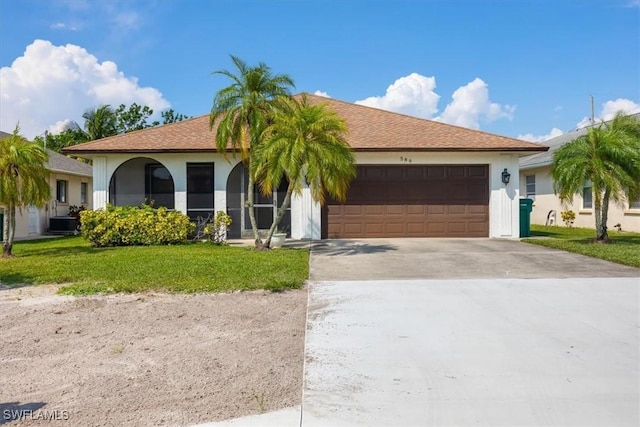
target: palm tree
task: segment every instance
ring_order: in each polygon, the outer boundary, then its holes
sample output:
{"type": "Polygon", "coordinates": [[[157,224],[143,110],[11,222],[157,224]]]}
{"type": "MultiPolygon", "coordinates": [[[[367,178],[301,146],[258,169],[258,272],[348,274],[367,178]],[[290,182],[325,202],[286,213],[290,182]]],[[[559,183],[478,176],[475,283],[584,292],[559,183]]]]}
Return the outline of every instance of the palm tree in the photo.
{"type": "Polygon", "coordinates": [[[118,134],[117,125],[117,118],[113,109],[108,105],[102,105],[94,109],[90,109],[85,111],[82,116],[85,120],[83,128],[75,122],[72,122],[68,125],[66,130],[72,132],[76,139],[76,143],[91,141],[118,134]]]}
{"type": "Polygon", "coordinates": [[[610,200],[620,203],[637,199],[640,194],[640,122],[630,116],[625,116],[623,112],[618,112],[611,121],[589,128],[586,134],[558,149],[554,155],[551,172],[554,183],[554,190],[564,204],[571,203],[574,194],[581,194],[585,183],[590,181],[592,185],[596,235],[596,241],[603,242],[608,240],[607,226],[608,210],[610,200]]]}
{"type": "Polygon", "coordinates": [[[350,181],[356,176],[355,158],[349,145],[345,139],[347,129],[345,121],[323,103],[312,105],[303,94],[300,101],[290,98],[283,100],[283,107],[272,118],[273,122],[264,132],[265,141],[256,151],[256,160],[253,164],[255,175],[260,183],[261,191],[266,194],[271,194],[280,184],[285,177],[288,181],[288,185],[285,198],[276,215],[265,241],[265,246],[269,247],[273,235],[290,204],[292,193],[300,194],[307,183],[310,188],[312,199],[321,205],[325,203],[327,194],[339,201],[345,201],[350,181]]]}
{"type": "Polygon", "coordinates": [[[29,142],[19,134],[19,128],[17,125],[10,137],[0,140],[0,204],[5,206],[3,246],[2,258],[11,257],[16,225],[16,209],[21,209],[30,205],[41,207],[45,205],[50,197],[50,188],[48,182],[48,171],[46,167],[48,156],[45,150],[37,144],[29,142]]]}
{"type": "MultiPolygon", "coordinates": [[[[262,133],[279,100],[290,95],[290,88],[294,87],[293,81],[289,76],[282,74],[273,74],[270,68],[265,63],[260,63],[256,66],[248,66],[243,60],[231,55],[237,74],[226,70],[216,71],[212,74],[221,74],[232,80],[231,85],[220,90],[215,95],[210,115],[210,128],[213,129],[217,122],[216,141],[216,149],[225,154],[229,146],[240,152],[243,162],[252,170],[253,157],[252,153],[260,144],[262,140],[262,133]]],[[[250,172],[248,182],[247,201],[245,205],[249,210],[249,216],[254,236],[256,248],[261,248],[263,244],[258,232],[253,203],[255,176],[250,172]]]]}

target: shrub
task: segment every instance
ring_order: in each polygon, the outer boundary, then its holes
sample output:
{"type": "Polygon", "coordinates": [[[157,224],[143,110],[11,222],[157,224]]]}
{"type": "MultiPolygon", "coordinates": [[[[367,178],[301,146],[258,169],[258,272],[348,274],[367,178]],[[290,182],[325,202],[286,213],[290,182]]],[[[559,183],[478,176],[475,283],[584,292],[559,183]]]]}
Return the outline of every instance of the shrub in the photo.
{"type": "Polygon", "coordinates": [[[196,232],[193,240],[202,241],[209,241],[217,245],[226,245],[226,234],[229,226],[231,225],[232,221],[231,217],[223,211],[218,211],[213,219],[210,214],[206,219],[199,219],[196,225],[196,232]]]}
{"type": "Polygon", "coordinates": [[[76,220],[80,221],[80,213],[85,210],[87,208],[83,205],[78,206],[74,205],[70,205],[68,211],[68,216],[74,217],[76,220]]]}
{"type": "Polygon", "coordinates": [[[109,205],[106,210],[84,211],[80,213],[81,221],[82,236],[91,243],[93,247],[120,246],[159,245],[180,244],[186,242],[189,234],[193,232],[194,226],[188,217],[179,212],[169,211],[164,208],[155,209],[147,205],[140,207],[116,207],[109,205]]]}
{"type": "Polygon", "coordinates": [[[567,227],[571,227],[576,217],[575,212],[571,211],[573,210],[569,210],[567,211],[562,211],[561,213],[561,217],[563,221],[567,227]]]}

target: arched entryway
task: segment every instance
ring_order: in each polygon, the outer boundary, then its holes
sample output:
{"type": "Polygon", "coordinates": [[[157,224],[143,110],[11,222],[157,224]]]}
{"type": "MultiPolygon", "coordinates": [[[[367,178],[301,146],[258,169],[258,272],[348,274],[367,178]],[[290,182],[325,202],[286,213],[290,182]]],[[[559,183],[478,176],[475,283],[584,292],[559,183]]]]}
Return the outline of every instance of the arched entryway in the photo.
{"type": "MultiPolygon", "coordinates": [[[[248,171],[244,164],[241,162],[233,168],[228,178],[226,187],[227,209],[227,213],[232,217],[232,223],[228,235],[229,238],[233,238],[252,237],[252,233],[249,215],[249,210],[244,206],[247,200],[248,178],[248,171]]],[[[260,193],[258,186],[255,186],[254,197],[255,212],[259,230],[267,231],[270,227],[276,214],[277,208],[281,206],[286,194],[288,182],[285,178],[278,189],[270,196],[266,196],[260,193]]],[[[290,236],[291,231],[291,211],[289,206],[278,228],[285,231],[290,236]]]]}
{"type": "Polygon", "coordinates": [[[175,193],[173,177],[167,168],[161,163],[151,158],[140,157],[129,160],[121,164],[112,175],[110,181],[108,203],[117,206],[139,206],[145,203],[151,203],[155,207],[175,208],[175,193]]]}

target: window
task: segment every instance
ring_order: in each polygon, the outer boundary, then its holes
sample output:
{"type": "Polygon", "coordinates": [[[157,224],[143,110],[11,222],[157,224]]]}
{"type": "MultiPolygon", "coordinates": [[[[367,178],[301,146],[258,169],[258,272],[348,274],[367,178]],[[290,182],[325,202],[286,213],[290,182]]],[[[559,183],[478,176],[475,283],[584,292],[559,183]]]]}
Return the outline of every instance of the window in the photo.
{"type": "Polygon", "coordinates": [[[187,163],[187,214],[193,221],[199,217],[206,219],[210,214],[213,218],[214,213],[214,163],[187,163]]]}
{"type": "Polygon", "coordinates": [[[81,184],[81,188],[80,201],[82,205],[87,204],[88,186],[88,185],[86,182],[82,182],[81,184]]]}
{"type": "Polygon", "coordinates": [[[592,196],[593,198],[592,187],[592,183],[590,182],[586,182],[583,188],[582,197],[583,198],[582,207],[584,209],[592,209],[593,207],[593,203],[592,196]]]}
{"type": "Polygon", "coordinates": [[[631,201],[629,205],[629,209],[636,209],[640,210],[640,198],[639,198],[634,201],[631,201]]]}
{"type": "Polygon", "coordinates": [[[168,209],[174,209],[174,185],[172,177],[167,168],[160,164],[146,164],[145,167],[145,195],[147,202],[152,203],[154,207],[164,207],[168,209]]]}
{"type": "Polygon", "coordinates": [[[67,194],[68,182],[65,180],[57,180],[56,183],[56,198],[57,202],[62,203],[67,203],[67,194]]]}
{"type": "Polygon", "coordinates": [[[525,177],[526,187],[526,198],[533,199],[535,199],[536,190],[535,175],[529,175],[525,177]]]}

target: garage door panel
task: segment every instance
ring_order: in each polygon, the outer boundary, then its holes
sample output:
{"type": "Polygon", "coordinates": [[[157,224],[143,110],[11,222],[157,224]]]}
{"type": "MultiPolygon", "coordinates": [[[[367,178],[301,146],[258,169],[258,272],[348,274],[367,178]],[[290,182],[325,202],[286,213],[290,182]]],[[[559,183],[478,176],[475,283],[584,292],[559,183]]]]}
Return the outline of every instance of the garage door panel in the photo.
{"type": "Polygon", "coordinates": [[[405,225],[404,221],[399,221],[395,222],[387,222],[385,225],[385,231],[387,235],[391,234],[400,235],[405,234],[405,225]]]}
{"type": "Polygon", "coordinates": [[[442,205],[428,205],[427,208],[427,214],[430,215],[444,215],[446,212],[446,206],[442,205]]]}
{"type": "Polygon", "coordinates": [[[442,179],[446,178],[446,167],[444,166],[430,166],[426,168],[428,169],[426,174],[429,179],[442,179]]]}
{"type": "Polygon", "coordinates": [[[488,236],[489,222],[489,210],[488,165],[451,165],[369,166],[358,166],[358,177],[352,182],[345,204],[330,202],[326,208],[322,227],[328,231],[322,234],[332,238],[385,237],[439,237],[454,236],[461,237],[488,236]]]}
{"type": "Polygon", "coordinates": [[[407,222],[406,226],[407,232],[408,233],[412,235],[416,235],[421,236],[425,234],[426,234],[425,222],[407,222]]]}
{"type": "Polygon", "coordinates": [[[469,214],[474,215],[474,214],[479,215],[488,215],[488,207],[483,205],[468,205],[468,208],[469,214]]]}
{"type": "Polygon", "coordinates": [[[391,216],[403,216],[405,212],[405,208],[404,205],[387,205],[385,211],[386,215],[391,216]]]}
{"type": "Polygon", "coordinates": [[[482,221],[483,222],[477,222],[469,221],[468,223],[469,231],[473,233],[479,233],[481,234],[487,232],[488,234],[488,228],[486,222],[482,221]]]}
{"type": "Polygon", "coordinates": [[[365,205],[364,208],[364,214],[368,216],[377,216],[384,215],[385,211],[385,205],[365,205]]]}
{"type": "Polygon", "coordinates": [[[426,206],[424,205],[414,204],[410,204],[406,206],[406,214],[409,216],[413,215],[417,215],[421,216],[425,215],[426,210],[426,206]]]}
{"type": "Polygon", "coordinates": [[[464,234],[467,229],[467,222],[463,222],[449,221],[447,224],[447,230],[449,234],[464,234]]]}
{"type": "Polygon", "coordinates": [[[465,205],[448,205],[447,208],[447,214],[450,215],[465,215],[467,212],[467,206],[465,205]]]}
{"type": "Polygon", "coordinates": [[[384,229],[384,224],[381,222],[378,222],[374,223],[366,223],[364,229],[365,229],[367,234],[378,235],[383,235],[384,229]]]}
{"type": "Polygon", "coordinates": [[[348,216],[362,216],[364,212],[363,213],[365,205],[344,205],[343,215],[348,216]]]}

